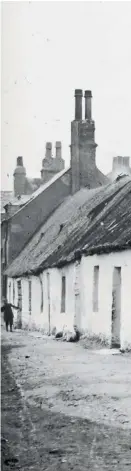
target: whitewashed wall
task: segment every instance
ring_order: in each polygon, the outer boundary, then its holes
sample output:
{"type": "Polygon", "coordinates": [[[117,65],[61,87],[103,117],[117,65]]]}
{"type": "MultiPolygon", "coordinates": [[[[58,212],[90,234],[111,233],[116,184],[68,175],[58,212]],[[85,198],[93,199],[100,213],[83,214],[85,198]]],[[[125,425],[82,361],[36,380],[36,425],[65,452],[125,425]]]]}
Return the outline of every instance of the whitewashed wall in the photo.
{"type": "MultiPolygon", "coordinates": [[[[105,255],[96,255],[87,257],[83,256],[80,264],[79,277],[78,284],[79,282],[80,307],[79,318],[77,317],[78,328],[89,335],[96,335],[111,342],[111,326],[112,294],[113,272],[114,267],[121,267],[121,328],[120,339],[122,348],[131,347],[131,250],[105,255]],[[99,265],[99,284],[98,307],[98,312],[93,312],[93,274],[95,265],[99,265]]],[[[54,268],[48,271],[44,271],[41,277],[43,285],[43,310],[41,313],[41,286],[39,277],[34,276],[30,278],[32,281],[32,311],[30,316],[29,311],[29,278],[22,278],[22,323],[23,327],[27,327],[33,329],[41,329],[47,333],[49,332],[49,297],[50,299],[50,332],[51,334],[55,327],[58,332],[64,329],[73,330],[75,319],[75,291],[76,269],[75,264],[70,264],[61,270],[54,268]],[[61,314],[61,281],[62,275],[66,276],[66,312],[61,314]],[[48,289],[48,278],[50,278],[50,293],[48,289]]],[[[13,302],[13,280],[8,278],[8,300],[9,298],[9,285],[11,281],[11,302],[13,302]]],[[[18,305],[17,290],[17,280],[15,280],[15,304],[18,305]]],[[[15,320],[18,314],[14,310],[15,320]]]]}
{"type": "Polygon", "coordinates": [[[121,343],[121,347],[131,346],[131,251],[126,251],[96,256],[82,257],[81,266],[81,329],[93,335],[94,334],[106,339],[111,343],[111,322],[112,300],[112,294],[113,272],[114,267],[121,267],[121,332],[120,337],[121,343]],[[98,312],[93,312],[93,304],[92,300],[93,292],[93,271],[95,265],[99,265],[99,307],[98,312]]]}
{"type": "MultiPolygon", "coordinates": [[[[17,280],[14,279],[14,281],[12,278],[8,278],[7,285],[7,296],[8,302],[10,302],[14,304],[16,306],[18,306],[18,302],[17,287],[17,280]],[[15,292],[14,300],[13,297],[13,284],[14,282],[14,287],[15,289],[14,294],[15,292]]],[[[15,309],[13,309],[14,319],[14,325],[18,324],[17,323],[17,310],[15,309]]]]}

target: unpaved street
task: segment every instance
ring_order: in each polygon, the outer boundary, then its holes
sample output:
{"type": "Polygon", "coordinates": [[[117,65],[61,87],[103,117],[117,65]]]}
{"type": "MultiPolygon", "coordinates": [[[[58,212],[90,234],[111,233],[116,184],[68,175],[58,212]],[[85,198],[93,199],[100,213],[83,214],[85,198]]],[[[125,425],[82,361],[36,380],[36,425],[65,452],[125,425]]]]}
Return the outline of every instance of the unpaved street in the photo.
{"type": "Polygon", "coordinates": [[[83,348],[80,344],[72,344],[45,338],[39,333],[30,333],[22,331],[17,331],[7,334],[2,330],[2,436],[9,441],[2,444],[3,471],[11,469],[26,471],[31,470],[77,470],[82,471],[99,469],[108,471],[115,470],[131,469],[131,373],[131,354],[112,355],[108,353],[103,354],[99,351],[95,352],[83,348]]]}

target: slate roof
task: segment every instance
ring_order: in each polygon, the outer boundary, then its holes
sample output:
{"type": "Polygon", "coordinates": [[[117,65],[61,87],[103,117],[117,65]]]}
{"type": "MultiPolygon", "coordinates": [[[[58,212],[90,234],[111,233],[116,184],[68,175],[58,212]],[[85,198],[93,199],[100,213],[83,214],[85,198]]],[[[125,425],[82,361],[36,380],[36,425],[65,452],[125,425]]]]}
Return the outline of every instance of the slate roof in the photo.
{"type": "Polygon", "coordinates": [[[16,277],[33,273],[35,274],[39,273],[48,267],[61,266],[72,261],[78,257],[84,252],[88,254],[106,252],[123,249],[131,246],[131,181],[130,177],[123,177],[117,181],[93,190],[82,189],[73,196],[69,196],[52,215],[35,235],[24,249],[5,272],[10,276],[16,277]]]}
{"type": "Polygon", "coordinates": [[[0,193],[0,201],[1,209],[1,213],[5,213],[5,211],[4,206],[10,202],[12,202],[14,195],[13,196],[13,191],[4,191],[3,189],[0,193]]]}
{"type": "Polygon", "coordinates": [[[1,223],[5,218],[6,214],[5,207],[6,205],[10,205],[10,204],[14,207],[16,207],[15,212],[18,211],[19,208],[26,204],[29,200],[31,196],[29,195],[21,195],[21,197],[19,198],[14,196],[13,192],[9,191],[1,191],[1,196],[0,194],[1,200],[1,223]]]}

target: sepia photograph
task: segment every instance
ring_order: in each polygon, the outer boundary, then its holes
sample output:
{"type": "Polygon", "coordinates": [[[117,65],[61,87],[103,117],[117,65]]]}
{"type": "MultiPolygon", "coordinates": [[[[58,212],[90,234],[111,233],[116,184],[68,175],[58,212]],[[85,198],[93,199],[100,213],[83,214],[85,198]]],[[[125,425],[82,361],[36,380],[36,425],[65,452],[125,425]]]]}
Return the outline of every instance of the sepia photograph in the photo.
{"type": "Polygon", "coordinates": [[[1,471],[122,471],[131,470],[131,1],[64,1],[2,0],[1,5],[1,241],[1,471]]]}

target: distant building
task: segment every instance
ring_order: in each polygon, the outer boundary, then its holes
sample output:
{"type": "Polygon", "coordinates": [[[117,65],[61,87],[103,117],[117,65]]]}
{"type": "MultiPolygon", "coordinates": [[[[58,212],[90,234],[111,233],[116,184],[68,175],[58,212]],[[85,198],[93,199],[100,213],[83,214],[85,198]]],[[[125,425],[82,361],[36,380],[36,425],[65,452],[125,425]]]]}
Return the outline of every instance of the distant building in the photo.
{"type": "Polygon", "coordinates": [[[29,195],[31,194],[44,183],[48,182],[51,178],[64,169],[65,165],[64,161],[62,157],[62,147],[61,142],[56,142],[56,154],[54,159],[52,156],[52,143],[47,141],[46,146],[46,150],[45,157],[42,161],[41,177],[39,178],[32,178],[34,179],[27,178],[26,174],[26,170],[23,164],[23,157],[18,157],[17,160],[17,164],[14,173],[14,194],[15,196],[22,195],[29,195]]]}
{"type": "Polygon", "coordinates": [[[129,175],[130,177],[131,173],[130,158],[131,157],[126,157],[118,156],[113,158],[112,171],[106,176],[111,180],[109,181],[113,181],[120,175],[129,175]]]}

